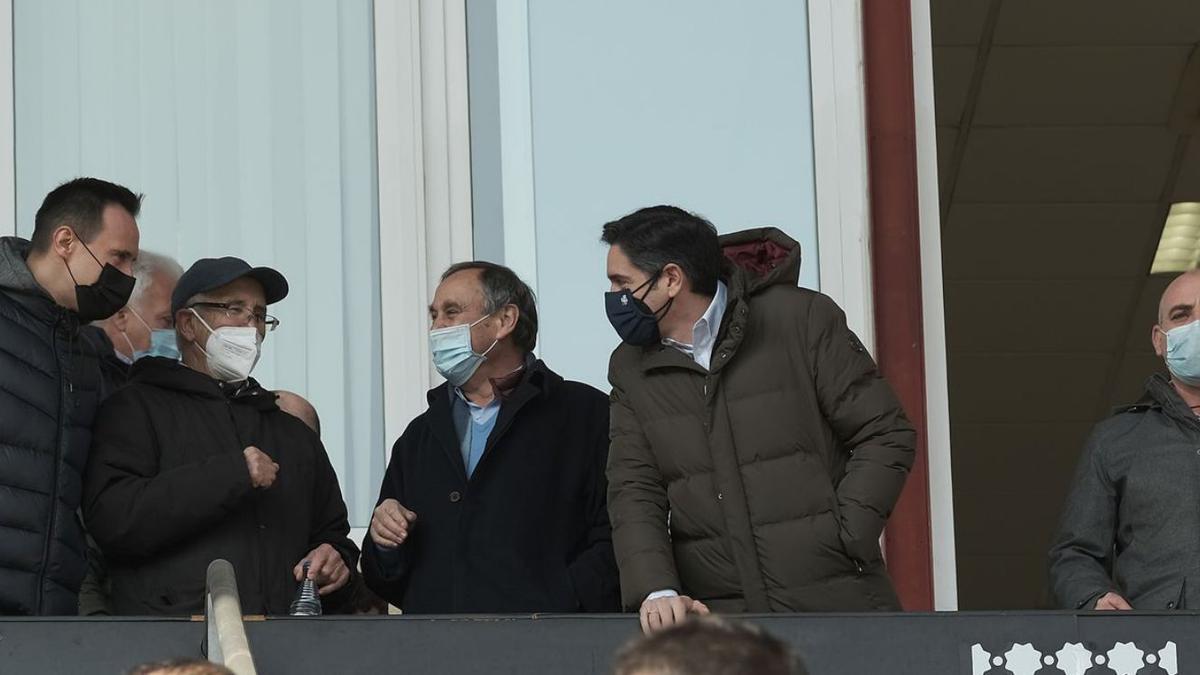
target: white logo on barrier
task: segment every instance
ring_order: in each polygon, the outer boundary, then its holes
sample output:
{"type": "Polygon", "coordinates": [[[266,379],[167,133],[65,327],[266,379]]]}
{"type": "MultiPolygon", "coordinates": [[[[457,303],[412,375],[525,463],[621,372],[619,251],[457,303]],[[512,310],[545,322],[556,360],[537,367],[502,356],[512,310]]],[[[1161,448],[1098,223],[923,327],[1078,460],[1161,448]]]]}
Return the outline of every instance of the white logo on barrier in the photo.
{"type": "Polygon", "coordinates": [[[1145,651],[1132,642],[1119,642],[1106,652],[1093,653],[1084,645],[1077,643],[1067,643],[1056,652],[1043,654],[1029,643],[1018,643],[1002,654],[990,654],[978,642],[971,647],[972,675],[984,675],[995,669],[1003,668],[1015,675],[1033,675],[1045,667],[1056,668],[1066,675],[1084,675],[1107,668],[1119,675],[1136,675],[1144,666],[1155,666],[1170,675],[1178,675],[1176,643],[1168,641],[1163,648],[1156,651],[1145,651]]]}

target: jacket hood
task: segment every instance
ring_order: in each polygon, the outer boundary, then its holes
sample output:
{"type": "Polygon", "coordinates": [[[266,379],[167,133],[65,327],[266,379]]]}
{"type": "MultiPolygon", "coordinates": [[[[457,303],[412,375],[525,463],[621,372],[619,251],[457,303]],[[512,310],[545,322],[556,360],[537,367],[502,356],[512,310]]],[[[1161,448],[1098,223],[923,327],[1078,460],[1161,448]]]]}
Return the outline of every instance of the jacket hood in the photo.
{"type": "Polygon", "coordinates": [[[727,267],[723,276],[740,281],[746,295],[752,295],[772,285],[785,285],[794,286],[798,285],[801,262],[801,248],[798,242],[777,228],[767,227],[740,231],[721,236],[719,240],[727,267]]]}
{"type": "Polygon", "coordinates": [[[28,266],[26,259],[31,248],[30,241],[17,237],[10,236],[0,238],[0,289],[27,293],[46,294],[36,281],[28,266]]]}
{"type": "Polygon", "coordinates": [[[27,264],[27,257],[31,249],[31,242],[22,238],[10,236],[0,238],[0,291],[6,291],[17,301],[23,305],[31,312],[47,320],[51,320],[59,311],[70,312],[64,308],[59,308],[52,298],[37,282],[27,264]]]}
{"type": "Polygon", "coordinates": [[[130,372],[130,382],[150,385],[203,398],[236,400],[240,402],[250,402],[263,409],[276,408],[274,393],[264,389],[255,379],[249,377],[244,383],[232,384],[225,384],[203,373],[194,370],[180,362],[160,357],[143,357],[135,362],[130,372]]]}

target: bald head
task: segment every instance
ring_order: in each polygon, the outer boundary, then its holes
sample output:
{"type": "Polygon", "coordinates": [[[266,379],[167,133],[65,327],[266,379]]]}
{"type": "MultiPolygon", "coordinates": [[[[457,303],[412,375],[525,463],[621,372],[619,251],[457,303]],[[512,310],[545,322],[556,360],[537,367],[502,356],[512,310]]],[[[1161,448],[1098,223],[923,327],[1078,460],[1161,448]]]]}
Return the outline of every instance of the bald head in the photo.
{"type": "Polygon", "coordinates": [[[320,423],[318,415],[314,407],[304,398],[292,392],[280,390],[276,392],[278,408],[298,418],[303,422],[319,436],[320,432],[320,423]]]}
{"type": "Polygon", "coordinates": [[[1165,330],[1178,325],[1189,323],[1197,317],[1190,312],[1184,314],[1185,310],[1190,309],[1194,311],[1197,301],[1200,296],[1200,269],[1185,272],[1176,277],[1168,286],[1161,297],[1158,310],[1158,323],[1165,330]]]}
{"type": "Polygon", "coordinates": [[[1158,310],[1157,323],[1152,330],[1152,341],[1156,352],[1160,357],[1166,354],[1166,332],[1200,319],[1200,270],[1192,270],[1181,274],[1168,285],[1160,299],[1158,310]]]}

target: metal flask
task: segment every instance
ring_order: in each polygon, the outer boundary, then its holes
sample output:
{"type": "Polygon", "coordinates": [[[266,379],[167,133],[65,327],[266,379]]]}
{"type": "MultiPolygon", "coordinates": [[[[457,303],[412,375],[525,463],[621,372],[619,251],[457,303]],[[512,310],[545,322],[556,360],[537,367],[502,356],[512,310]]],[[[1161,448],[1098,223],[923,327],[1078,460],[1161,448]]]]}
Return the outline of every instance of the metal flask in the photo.
{"type": "Polygon", "coordinates": [[[291,616],[320,616],[322,612],[322,606],[316,586],[313,580],[308,578],[310,562],[305,559],[303,566],[304,578],[297,590],[289,612],[291,616]]]}

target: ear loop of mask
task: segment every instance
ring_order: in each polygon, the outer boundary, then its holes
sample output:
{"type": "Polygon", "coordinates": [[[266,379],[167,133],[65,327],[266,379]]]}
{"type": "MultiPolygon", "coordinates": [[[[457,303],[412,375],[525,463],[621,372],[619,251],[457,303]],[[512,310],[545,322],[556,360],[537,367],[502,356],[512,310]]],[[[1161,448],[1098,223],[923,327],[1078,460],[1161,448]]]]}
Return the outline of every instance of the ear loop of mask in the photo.
{"type": "MultiPolygon", "coordinates": [[[[194,308],[189,307],[188,309],[202,324],[210,332],[210,336],[215,333],[214,329],[204,320],[194,308]]],[[[203,353],[206,358],[210,356],[209,355],[205,348],[201,345],[199,340],[194,339],[190,342],[203,353]]]]}
{"type": "MultiPolygon", "coordinates": [[[[72,233],[75,235],[76,239],[80,243],[101,269],[103,272],[104,266],[94,254],[78,234],[72,228],[72,233]]],[[[66,267],[74,285],[79,286],[79,285],[67,261],[64,258],[64,264],[66,267]]]]}
{"type": "MultiPolygon", "coordinates": [[[[151,340],[153,336],[153,330],[144,320],[139,313],[130,306],[127,306],[126,308],[146,329],[151,340]]],[[[122,336],[126,341],[130,348],[131,357],[138,352],[132,343],[126,332],[122,330],[121,332],[122,336]]]]}
{"type": "MultiPolygon", "coordinates": [[[[492,316],[491,314],[488,314],[468,325],[468,341],[470,341],[470,329],[492,316]]],[[[497,346],[499,341],[497,338],[490,347],[478,355],[485,358],[486,358],[489,353],[497,346]]],[[[472,351],[473,353],[473,346],[472,351]]]]}
{"type": "MultiPolygon", "coordinates": [[[[655,284],[662,276],[664,269],[661,269],[656,272],[641,285],[632,291],[631,293],[635,298],[638,291],[645,287],[649,286],[641,298],[637,298],[644,304],[649,292],[653,290],[655,284]]],[[[657,310],[652,310],[651,312],[656,321],[660,321],[668,312],[674,301],[675,297],[669,297],[667,301],[657,310]]]]}

